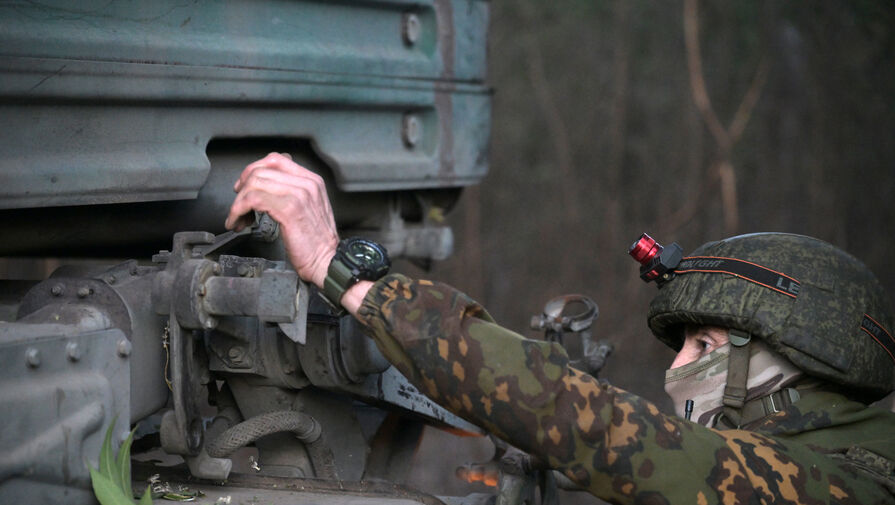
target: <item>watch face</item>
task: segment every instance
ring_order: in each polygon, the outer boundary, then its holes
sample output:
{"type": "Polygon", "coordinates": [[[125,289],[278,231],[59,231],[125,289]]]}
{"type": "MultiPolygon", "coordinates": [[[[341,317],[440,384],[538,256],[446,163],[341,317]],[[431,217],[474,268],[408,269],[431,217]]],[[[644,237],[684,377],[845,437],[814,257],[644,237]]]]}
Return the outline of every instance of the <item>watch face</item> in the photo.
{"type": "Polygon", "coordinates": [[[365,241],[357,240],[349,242],[346,253],[359,265],[370,266],[377,267],[383,262],[383,253],[375,245],[365,241]]]}

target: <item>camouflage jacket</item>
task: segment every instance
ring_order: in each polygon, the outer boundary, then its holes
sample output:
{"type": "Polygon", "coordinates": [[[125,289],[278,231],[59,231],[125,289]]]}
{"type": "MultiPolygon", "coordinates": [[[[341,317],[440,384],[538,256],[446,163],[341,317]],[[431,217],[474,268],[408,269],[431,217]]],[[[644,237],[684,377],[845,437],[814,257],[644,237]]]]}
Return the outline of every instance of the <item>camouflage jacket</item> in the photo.
{"type": "Polygon", "coordinates": [[[385,355],[414,385],[441,405],[549,464],[600,498],[618,504],[646,504],[872,504],[895,503],[895,498],[884,486],[886,467],[846,463],[846,451],[853,446],[864,456],[883,455],[885,464],[895,456],[895,415],[881,409],[868,408],[830,393],[809,395],[751,430],[716,431],[660,412],[650,401],[601,382],[569,366],[568,354],[557,344],[526,339],[495,324],[483,308],[465,295],[445,285],[392,274],[379,281],[367,295],[358,315],[385,355]]]}

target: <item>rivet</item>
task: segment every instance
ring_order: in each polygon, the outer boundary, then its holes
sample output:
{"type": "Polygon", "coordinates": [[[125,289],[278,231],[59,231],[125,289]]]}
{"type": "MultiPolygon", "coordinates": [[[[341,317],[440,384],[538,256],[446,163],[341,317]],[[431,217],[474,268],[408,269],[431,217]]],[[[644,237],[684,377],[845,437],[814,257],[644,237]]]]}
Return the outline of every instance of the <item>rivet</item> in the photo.
{"type": "Polygon", "coordinates": [[[417,116],[413,114],[407,114],[403,117],[402,124],[402,137],[405,144],[409,147],[414,147],[419,141],[422,135],[422,124],[417,116]]]}
{"type": "Polygon", "coordinates": [[[35,368],[39,366],[41,362],[40,357],[40,351],[37,349],[32,347],[27,349],[25,353],[26,358],[26,362],[30,367],[35,368]]]}
{"type": "Polygon", "coordinates": [[[248,265],[244,263],[240,263],[237,268],[237,272],[239,276],[244,277],[251,276],[252,272],[253,274],[253,269],[248,265]]]}
{"type": "Polygon", "coordinates": [[[127,338],[123,338],[118,341],[117,346],[117,352],[119,356],[123,357],[127,357],[131,354],[132,348],[132,344],[127,338]]]}
{"type": "Polygon", "coordinates": [[[63,295],[65,290],[63,285],[61,284],[57,284],[51,287],[51,294],[56,297],[61,296],[63,295]]]}
{"type": "Polygon", "coordinates": [[[84,286],[80,288],[79,288],[77,292],[77,296],[80,298],[84,298],[90,295],[91,294],[91,290],[88,286],[84,286]]]}
{"type": "Polygon", "coordinates": [[[412,46],[416,44],[420,38],[422,27],[419,17],[413,13],[405,13],[402,18],[402,37],[405,44],[412,46]]]}
{"type": "Polygon", "coordinates": [[[75,342],[69,342],[66,346],[66,354],[69,360],[73,362],[79,361],[81,357],[81,351],[79,345],[75,342]]]}
{"type": "Polygon", "coordinates": [[[244,354],[244,349],[240,346],[234,346],[229,348],[228,352],[228,356],[230,360],[237,363],[242,361],[244,354]]]}

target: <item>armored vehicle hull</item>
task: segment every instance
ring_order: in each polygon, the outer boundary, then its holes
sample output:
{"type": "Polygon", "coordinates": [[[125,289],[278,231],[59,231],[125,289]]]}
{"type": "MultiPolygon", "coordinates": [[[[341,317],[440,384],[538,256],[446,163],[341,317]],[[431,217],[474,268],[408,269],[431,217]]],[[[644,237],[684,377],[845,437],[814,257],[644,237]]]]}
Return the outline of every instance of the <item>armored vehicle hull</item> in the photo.
{"type": "Polygon", "coordinates": [[[441,220],[465,186],[479,182],[486,173],[491,94],[484,84],[488,2],[478,0],[381,1],[123,2],[59,0],[39,3],[8,3],[0,6],[0,163],[0,215],[6,224],[0,250],[7,275],[0,282],[0,399],[6,428],[0,436],[0,503],[94,503],[87,463],[96,466],[104,434],[111,425],[119,442],[136,426],[134,451],[171,457],[186,464],[178,472],[194,482],[242,482],[240,489],[271,489],[293,478],[288,495],[270,494],[270,502],[306,501],[299,484],[315,481],[314,501],[436,503],[438,499],[404,489],[351,482],[400,479],[425,423],[473,433],[479,430],[430,402],[393,369],[351,320],[334,314],[285,263],[275,224],[259,215],[253,228],[238,234],[222,230],[234,182],[244,165],[272,151],[288,152],[327,181],[340,231],[381,240],[393,255],[424,263],[449,256],[453,245],[452,232],[441,220]],[[254,450],[255,478],[239,477],[231,471],[234,452],[254,450]],[[21,258],[29,258],[49,275],[20,271],[21,258]]]}

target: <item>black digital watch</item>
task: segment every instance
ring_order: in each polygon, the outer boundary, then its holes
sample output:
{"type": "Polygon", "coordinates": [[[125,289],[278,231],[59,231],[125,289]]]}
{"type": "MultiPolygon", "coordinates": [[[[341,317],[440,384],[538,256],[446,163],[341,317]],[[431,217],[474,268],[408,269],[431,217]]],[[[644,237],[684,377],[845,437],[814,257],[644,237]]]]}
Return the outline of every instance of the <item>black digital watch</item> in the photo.
{"type": "Polygon", "coordinates": [[[341,300],[345,292],[352,286],[362,280],[374,281],[383,277],[389,272],[390,262],[386,249],[378,243],[358,237],[352,237],[341,240],[335,254],[329,266],[323,285],[323,296],[336,310],[341,310],[341,300]]]}

